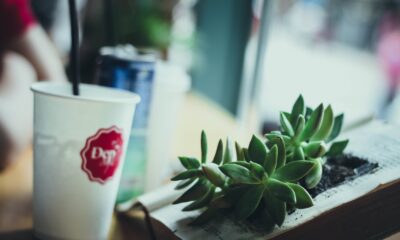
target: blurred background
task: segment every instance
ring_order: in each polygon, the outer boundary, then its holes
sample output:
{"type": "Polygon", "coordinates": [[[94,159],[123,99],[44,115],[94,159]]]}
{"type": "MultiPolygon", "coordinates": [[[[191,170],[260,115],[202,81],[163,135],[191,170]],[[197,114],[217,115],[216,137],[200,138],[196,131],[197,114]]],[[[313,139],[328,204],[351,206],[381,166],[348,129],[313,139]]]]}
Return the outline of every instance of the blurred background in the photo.
{"type": "MultiPolygon", "coordinates": [[[[147,174],[147,190],[157,187],[178,167],[177,155],[200,156],[199,138],[202,128],[208,133],[210,152],[213,152],[219,138],[232,137],[245,144],[254,132],[259,134],[276,128],[279,120],[279,111],[288,111],[298,95],[302,94],[309,105],[314,108],[321,101],[332,106],[336,113],[345,112],[345,125],[349,128],[375,117],[394,123],[400,123],[400,99],[397,92],[400,79],[400,1],[394,0],[178,0],[77,0],[80,23],[80,73],[84,83],[95,83],[100,47],[131,43],[135,47],[156,50],[159,58],[156,70],[156,79],[150,111],[147,174]]],[[[40,79],[29,65],[15,56],[10,66],[8,58],[4,61],[2,79],[10,72],[18,73],[24,81],[18,82],[11,78],[15,83],[12,88],[23,86],[22,95],[10,94],[10,86],[0,81],[0,159],[4,156],[3,152],[15,143],[21,149],[31,148],[31,97],[28,88],[31,81],[22,73],[26,70],[33,81],[40,79]],[[14,134],[15,138],[11,142],[1,136],[14,134]]],[[[56,52],[57,58],[61,59],[62,66],[69,74],[70,30],[67,0],[30,0],[29,4],[34,15],[56,52]]],[[[23,189],[31,189],[30,165],[17,160],[17,175],[5,172],[0,178],[0,183],[11,182],[20,174],[19,180],[23,189]]],[[[45,54],[51,50],[40,44],[34,51],[45,54]]],[[[22,158],[32,158],[29,151],[22,158]]],[[[0,184],[0,191],[7,188],[0,184]]],[[[0,219],[11,219],[9,215],[4,217],[0,219]]]]}
{"type": "MultiPolygon", "coordinates": [[[[395,123],[400,121],[400,100],[396,94],[400,79],[400,2],[395,0],[242,0],[233,1],[227,0],[77,0],[80,23],[80,72],[83,82],[95,83],[100,47],[131,43],[134,47],[157,50],[159,58],[149,123],[150,133],[149,142],[151,158],[175,159],[177,155],[199,155],[198,137],[202,128],[207,131],[210,139],[211,151],[219,138],[233,137],[241,142],[246,142],[254,132],[259,134],[276,128],[280,111],[289,109],[299,94],[303,94],[307,103],[312,107],[321,102],[332,104],[335,112],[345,112],[345,124],[349,127],[376,117],[395,123]]],[[[53,45],[65,69],[69,73],[70,30],[67,1],[55,0],[30,0],[33,14],[53,45]]],[[[19,126],[29,125],[31,111],[24,111],[24,121],[19,126]]],[[[29,135],[29,126],[20,130],[22,136],[29,135]]],[[[24,137],[19,137],[17,142],[23,142],[24,137]]],[[[6,128],[17,124],[4,124],[6,128]]],[[[14,123],[15,116],[7,122],[14,123]]],[[[39,48],[38,52],[48,50],[39,48]]]]}

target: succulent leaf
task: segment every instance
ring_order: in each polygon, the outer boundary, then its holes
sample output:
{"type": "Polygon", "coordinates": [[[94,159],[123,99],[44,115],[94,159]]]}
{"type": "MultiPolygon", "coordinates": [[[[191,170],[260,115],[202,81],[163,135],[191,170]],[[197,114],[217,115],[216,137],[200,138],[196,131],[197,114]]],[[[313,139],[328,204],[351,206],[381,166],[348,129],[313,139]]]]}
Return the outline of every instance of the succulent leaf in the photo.
{"type": "Polygon", "coordinates": [[[347,139],[345,140],[339,141],[332,143],[331,147],[330,147],[328,152],[325,154],[328,156],[336,156],[342,154],[344,150],[348,144],[349,140],[347,139]]]}
{"type": "Polygon", "coordinates": [[[224,156],[223,163],[227,163],[231,162],[236,161],[236,156],[234,148],[230,139],[228,137],[226,140],[226,144],[224,156]]]}
{"type": "Polygon", "coordinates": [[[226,189],[224,197],[225,200],[233,205],[238,201],[238,199],[244,195],[248,189],[248,186],[246,185],[240,184],[238,185],[231,185],[230,188],[226,189]]]}
{"type": "Polygon", "coordinates": [[[251,161],[255,162],[261,165],[263,165],[265,160],[267,156],[267,148],[265,144],[257,137],[254,134],[249,144],[248,151],[249,156],[251,161]]]}
{"type": "Polygon", "coordinates": [[[289,136],[293,136],[294,135],[294,131],[293,127],[290,122],[290,121],[284,113],[285,112],[281,112],[280,115],[280,123],[282,128],[284,132],[288,134],[289,136]]]}
{"type": "Polygon", "coordinates": [[[298,139],[298,141],[303,142],[301,141],[309,140],[315,133],[320,127],[322,120],[324,111],[323,104],[320,104],[312,113],[310,117],[307,121],[303,131],[302,132],[299,136],[298,139]]]}
{"type": "Polygon", "coordinates": [[[207,158],[207,137],[204,131],[205,130],[202,130],[201,135],[201,162],[204,163],[206,162],[207,158]]]}
{"type": "Polygon", "coordinates": [[[311,170],[307,175],[305,179],[306,184],[309,189],[316,187],[317,185],[320,181],[322,177],[322,164],[320,160],[321,159],[316,159],[312,161],[314,162],[313,166],[314,165],[311,170]]]}
{"type": "Polygon", "coordinates": [[[260,165],[254,162],[250,162],[250,171],[252,176],[257,179],[261,181],[264,178],[265,174],[264,168],[260,165]]]}
{"type": "Polygon", "coordinates": [[[269,178],[267,183],[267,187],[269,191],[273,194],[279,199],[283,201],[291,204],[295,204],[296,202],[296,197],[294,191],[286,184],[285,183],[275,179],[271,178],[269,178]]]}
{"type": "Polygon", "coordinates": [[[255,179],[251,177],[250,170],[245,167],[235,164],[231,163],[227,163],[220,167],[219,167],[222,172],[227,176],[231,178],[235,181],[239,183],[248,183],[250,184],[255,183],[255,179]]]}
{"type": "Polygon", "coordinates": [[[305,154],[303,149],[300,145],[299,147],[296,147],[294,151],[293,160],[304,160],[305,158],[305,154]]]}
{"type": "Polygon", "coordinates": [[[295,128],[295,132],[293,138],[296,139],[298,138],[304,129],[305,125],[305,119],[303,115],[299,115],[297,120],[296,123],[295,128]]]}
{"type": "Polygon", "coordinates": [[[271,175],[275,170],[277,165],[278,155],[278,149],[277,145],[275,145],[271,148],[270,152],[267,155],[264,162],[263,166],[268,175],[271,175]]]}
{"type": "Polygon", "coordinates": [[[285,202],[280,200],[268,191],[267,189],[264,193],[264,198],[263,198],[266,208],[266,209],[273,219],[275,223],[280,227],[283,223],[286,216],[286,206],[285,202]]]}
{"type": "Polygon", "coordinates": [[[336,116],[334,120],[334,124],[330,135],[327,140],[329,142],[335,139],[339,134],[342,128],[344,118],[344,114],[339,114],[341,115],[336,116]]]}
{"type": "Polygon", "coordinates": [[[294,124],[295,124],[297,120],[300,115],[304,115],[306,110],[303,96],[301,95],[299,95],[299,96],[295,102],[295,104],[293,106],[291,113],[291,123],[294,124]]]}
{"type": "Polygon", "coordinates": [[[242,161],[234,161],[236,162],[231,162],[231,164],[234,164],[242,166],[250,170],[250,164],[251,166],[250,162],[242,161]]]}
{"type": "Polygon", "coordinates": [[[311,197],[307,191],[302,187],[300,185],[291,183],[287,183],[291,189],[295,192],[296,198],[296,203],[295,207],[299,209],[302,209],[307,208],[313,206],[313,201],[311,197]]]}
{"type": "Polygon", "coordinates": [[[272,177],[284,182],[295,182],[299,180],[309,173],[314,166],[314,162],[306,160],[296,160],[298,161],[293,161],[280,168],[276,170],[272,177]]]}
{"type": "Polygon", "coordinates": [[[246,148],[242,148],[243,153],[245,161],[249,162],[250,161],[250,157],[248,151],[248,149],[246,148]]]}
{"type": "Polygon", "coordinates": [[[268,133],[264,135],[269,141],[270,141],[276,138],[276,137],[280,137],[283,135],[279,132],[280,133],[274,133],[270,132],[272,133],[268,133]]]}
{"type": "Polygon", "coordinates": [[[306,112],[305,116],[306,122],[308,120],[313,112],[313,109],[309,107],[306,107],[306,112]]]}
{"type": "Polygon", "coordinates": [[[277,146],[278,149],[277,154],[277,159],[276,168],[280,168],[282,166],[286,164],[286,151],[285,144],[283,140],[282,136],[275,136],[272,138],[268,140],[267,145],[268,146],[272,149],[273,146],[277,146]]]}
{"type": "Polygon", "coordinates": [[[244,153],[242,148],[238,142],[235,142],[236,156],[238,161],[245,161],[245,158],[244,153]]]}
{"type": "Polygon", "coordinates": [[[200,163],[197,159],[188,157],[179,157],[179,159],[181,163],[185,168],[189,170],[190,169],[198,169],[200,167],[200,163]]]}
{"type": "Polygon", "coordinates": [[[311,158],[317,158],[322,156],[326,153],[327,149],[327,148],[326,144],[322,141],[317,141],[313,142],[310,142],[303,147],[304,153],[311,158]]]}
{"type": "Polygon", "coordinates": [[[265,229],[266,232],[271,232],[276,224],[276,222],[272,216],[265,207],[264,209],[259,216],[258,220],[259,219],[262,223],[263,229],[265,229]]]}
{"type": "Polygon", "coordinates": [[[262,184],[256,184],[258,185],[253,185],[249,187],[245,194],[240,198],[239,199],[235,207],[235,215],[240,219],[245,219],[251,215],[256,209],[258,206],[263,195],[264,189],[265,191],[265,186],[262,184]]]}
{"type": "Polygon", "coordinates": [[[212,162],[216,164],[220,164],[223,160],[223,143],[221,139],[220,139],[217,146],[216,152],[215,154],[212,162]]]}
{"type": "Polygon", "coordinates": [[[332,130],[334,122],[334,117],[331,105],[329,105],[324,111],[323,117],[320,128],[319,128],[317,132],[312,136],[311,141],[317,141],[326,139],[330,134],[332,130]]]}
{"type": "Polygon", "coordinates": [[[202,168],[204,175],[208,180],[216,186],[220,187],[224,186],[225,180],[225,176],[220,170],[217,164],[213,163],[203,164],[202,168]]]}
{"type": "Polygon", "coordinates": [[[202,208],[207,206],[211,201],[213,197],[215,191],[215,187],[214,186],[210,186],[206,194],[200,198],[191,203],[182,209],[182,211],[190,211],[202,208]]]}
{"type": "Polygon", "coordinates": [[[208,192],[209,188],[209,184],[205,180],[201,179],[202,180],[199,180],[190,188],[183,193],[178,199],[173,202],[173,204],[175,204],[192,201],[197,199],[203,196],[208,192]]]}
{"type": "Polygon", "coordinates": [[[196,180],[196,178],[190,178],[192,179],[181,180],[175,187],[176,190],[179,190],[184,188],[188,186],[196,180]]]}
{"type": "Polygon", "coordinates": [[[185,171],[177,175],[170,180],[174,181],[187,179],[189,178],[202,176],[202,171],[197,169],[192,169],[185,171]]]}

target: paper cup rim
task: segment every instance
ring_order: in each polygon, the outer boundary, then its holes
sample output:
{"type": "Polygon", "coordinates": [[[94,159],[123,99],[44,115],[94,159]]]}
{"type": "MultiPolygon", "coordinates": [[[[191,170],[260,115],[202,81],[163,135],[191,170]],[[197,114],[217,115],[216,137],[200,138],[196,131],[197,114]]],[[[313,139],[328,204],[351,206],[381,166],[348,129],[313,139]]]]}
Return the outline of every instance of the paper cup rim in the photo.
{"type": "Polygon", "coordinates": [[[77,96],[72,94],[72,84],[68,83],[59,83],[49,82],[44,81],[42,82],[37,82],[32,84],[30,88],[33,92],[41,94],[55,97],[81,101],[88,101],[110,103],[131,103],[136,104],[140,102],[140,96],[132,92],[126,90],[107,87],[90,84],[86,84],[82,83],[80,85],[81,95],[77,96]],[[97,94],[91,94],[96,90],[97,94]]]}

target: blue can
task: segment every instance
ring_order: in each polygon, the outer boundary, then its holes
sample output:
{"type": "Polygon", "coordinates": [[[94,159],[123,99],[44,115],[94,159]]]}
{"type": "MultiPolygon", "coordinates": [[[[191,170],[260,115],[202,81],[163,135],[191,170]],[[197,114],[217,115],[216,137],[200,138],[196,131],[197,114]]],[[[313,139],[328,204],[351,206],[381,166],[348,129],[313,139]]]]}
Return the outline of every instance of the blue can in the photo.
{"type": "Polygon", "coordinates": [[[126,46],[108,47],[101,48],[97,64],[96,81],[99,85],[128,90],[138,94],[141,98],[141,102],[137,105],[133,122],[131,134],[128,145],[125,161],[122,172],[121,180],[117,198],[117,204],[132,200],[144,192],[147,154],[148,123],[154,80],[156,55],[154,51],[138,51],[130,45],[124,45],[126,46]]]}

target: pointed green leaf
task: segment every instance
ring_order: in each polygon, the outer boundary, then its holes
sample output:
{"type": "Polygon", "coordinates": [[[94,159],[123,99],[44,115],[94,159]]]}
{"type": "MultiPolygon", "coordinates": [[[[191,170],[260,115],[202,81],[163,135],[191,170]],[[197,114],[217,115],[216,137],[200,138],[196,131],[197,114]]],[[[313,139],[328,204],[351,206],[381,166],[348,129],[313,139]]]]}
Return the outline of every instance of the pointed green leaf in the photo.
{"type": "Polygon", "coordinates": [[[248,149],[246,148],[242,148],[244,157],[245,159],[245,161],[250,162],[251,161],[250,158],[248,151],[248,149]]]}
{"type": "Polygon", "coordinates": [[[284,132],[290,136],[293,136],[294,134],[293,126],[291,124],[289,120],[283,112],[281,112],[280,115],[280,123],[282,128],[284,132]]]}
{"type": "Polygon", "coordinates": [[[321,124],[321,125],[317,132],[312,136],[311,141],[317,141],[326,139],[331,133],[331,132],[333,128],[334,121],[334,117],[332,109],[330,105],[325,109],[323,116],[323,118],[321,124]]]}
{"type": "Polygon", "coordinates": [[[216,164],[220,164],[223,160],[223,143],[221,139],[220,139],[217,146],[217,149],[212,162],[216,164]]]}
{"type": "Polygon", "coordinates": [[[305,141],[311,138],[320,127],[323,117],[324,109],[323,104],[320,104],[313,112],[310,117],[306,122],[304,129],[300,135],[299,134],[298,141],[300,142],[305,141]]]}
{"type": "Polygon", "coordinates": [[[272,140],[278,137],[280,137],[283,135],[279,133],[280,134],[276,133],[268,133],[264,135],[267,139],[268,140],[272,140]]]}
{"type": "Polygon", "coordinates": [[[286,203],[278,199],[275,195],[270,193],[267,189],[264,193],[264,198],[263,198],[266,208],[268,212],[272,217],[274,221],[278,226],[282,225],[286,216],[286,203]]]}
{"type": "Polygon", "coordinates": [[[208,190],[206,194],[200,198],[191,203],[182,209],[182,211],[190,211],[202,208],[207,206],[211,201],[214,195],[215,189],[214,185],[213,187],[212,185],[208,190]]]}
{"type": "Polygon", "coordinates": [[[326,144],[322,141],[317,141],[313,142],[310,142],[303,147],[303,148],[305,155],[309,157],[310,158],[317,158],[322,156],[326,153],[327,149],[327,148],[326,144]]]}
{"type": "Polygon", "coordinates": [[[312,198],[309,194],[304,188],[297,184],[291,183],[287,183],[291,189],[295,192],[296,198],[296,203],[295,207],[299,209],[309,208],[309,207],[313,206],[313,202],[312,198]]]}
{"type": "Polygon", "coordinates": [[[175,187],[176,190],[179,190],[184,188],[188,186],[196,180],[196,178],[190,178],[192,179],[181,180],[175,187]]]}
{"type": "Polygon", "coordinates": [[[302,160],[295,160],[276,170],[272,177],[284,182],[294,182],[299,180],[309,173],[312,168],[314,167],[314,163],[312,161],[302,160]]]}
{"type": "Polygon", "coordinates": [[[272,138],[267,142],[267,146],[271,148],[271,150],[273,146],[277,146],[278,149],[277,154],[277,161],[276,168],[280,168],[282,166],[286,164],[286,149],[285,144],[282,137],[280,136],[276,136],[272,138]]]}
{"type": "Polygon", "coordinates": [[[192,201],[200,198],[205,195],[208,191],[209,189],[209,185],[206,181],[202,180],[198,180],[194,185],[183,193],[178,199],[173,202],[173,204],[175,204],[192,201]]]}
{"type": "Polygon", "coordinates": [[[258,206],[262,197],[265,188],[263,184],[257,184],[259,185],[254,185],[249,187],[245,194],[240,198],[239,199],[235,207],[235,215],[240,219],[245,219],[249,217],[255,210],[258,206]]]}
{"type": "Polygon", "coordinates": [[[238,142],[235,142],[236,156],[238,161],[245,161],[245,158],[242,147],[240,145],[238,142]]]}
{"type": "Polygon", "coordinates": [[[205,133],[204,130],[202,130],[201,135],[201,162],[204,163],[206,162],[207,158],[207,138],[205,133]]]}
{"type": "Polygon", "coordinates": [[[276,222],[266,208],[263,208],[265,209],[261,212],[260,216],[258,216],[257,220],[261,222],[263,227],[263,230],[268,233],[273,231],[274,228],[276,224],[276,222]]]}
{"type": "Polygon", "coordinates": [[[257,163],[261,165],[263,165],[265,158],[266,160],[267,152],[267,148],[265,144],[257,137],[254,134],[249,144],[248,151],[249,156],[251,160],[252,161],[257,163]]]}
{"type": "Polygon", "coordinates": [[[271,149],[269,153],[268,153],[266,158],[265,159],[264,164],[264,168],[268,175],[273,175],[271,174],[275,171],[277,164],[278,153],[278,149],[277,145],[274,145],[271,149]]]}
{"type": "Polygon", "coordinates": [[[293,145],[292,140],[290,137],[284,135],[280,136],[282,137],[286,150],[287,149],[292,145],[293,145]]]}
{"type": "Polygon", "coordinates": [[[185,171],[177,175],[171,179],[173,181],[182,180],[194,177],[202,176],[202,171],[197,169],[192,169],[185,171]]]}
{"type": "Polygon", "coordinates": [[[305,155],[304,151],[302,147],[296,147],[294,151],[293,160],[303,160],[305,159],[305,155]]]}
{"type": "Polygon", "coordinates": [[[336,156],[342,154],[344,150],[348,144],[349,140],[347,139],[345,140],[339,141],[332,143],[332,144],[329,150],[326,155],[329,156],[336,156]]]}
{"type": "Polygon", "coordinates": [[[294,126],[291,122],[291,117],[292,119],[291,114],[291,113],[283,111],[282,112],[289,121],[291,123],[292,127],[294,126]]]}
{"type": "Polygon", "coordinates": [[[224,186],[225,180],[225,176],[220,170],[217,164],[213,163],[203,164],[202,168],[204,175],[208,180],[216,186],[220,187],[224,186]]]}
{"type": "Polygon", "coordinates": [[[257,181],[253,178],[251,177],[250,172],[248,169],[242,166],[235,164],[231,163],[227,163],[220,167],[219,167],[222,172],[227,176],[239,183],[256,183],[257,181]]]}
{"type": "Polygon", "coordinates": [[[299,115],[304,115],[306,110],[304,100],[302,95],[299,95],[299,96],[295,102],[295,104],[293,106],[291,113],[291,122],[292,124],[296,123],[297,119],[298,119],[299,115]]]}
{"type": "Polygon", "coordinates": [[[344,118],[344,114],[341,114],[335,117],[335,118],[333,127],[330,135],[327,140],[329,142],[333,140],[340,134],[342,127],[344,118]]]}
{"type": "Polygon", "coordinates": [[[239,185],[235,186],[231,185],[230,187],[225,190],[225,192],[224,199],[228,202],[233,205],[237,203],[238,199],[244,195],[248,189],[248,185],[239,185]]]}
{"type": "Polygon", "coordinates": [[[200,163],[197,159],[188,157],[178,157],[182,165],[187,169],[198,169],[200,167],[200,163]]]}
{"type": "Polygon", "coordinates": [[[242,161],[234,161],[236,162],[232,162],[229,164],[234,164],[242,166],[250,170],[250,162],[242,161]]]}
{"type": "Polygon", "coordinates": [[[261,180],[263,179],[265,175],[264,175],[265,173],[264,168],[260,165],[254,162],[250,162],[250,172],[253,177],[259,180],[261,180]]]}
{"type": "Polygon", "coordinates": [[[310,172],[309,172],[305,178],[305,181],[308,189],[313,188],[317,186],[317,185],[320,181],[322,177],[322,165],[320,160],[319,159],[315,159],[314,162],[313,167],[310,172]]]}
{"type": "Polygon", "coordinates": [[[299,115],[298,120],[297,118],[295,129],[295,133],[293,138],[296,139],[298,138],[304,129],[305,125],[305,119],[303,115],[299,115]]]}
{"type": "Polygon", "coordinates": [[[234,147],[231,145],[233,145],[230,139],[228,137],[226,140],[226,144],[224,156],[223,163],[227,163],[231,162],[236,161],[236,157],[234,147]]]}
{"type": "Polygon", "coordinates": [[[309,107],[306,107],[306,112],[305,116],[306,122],[308,120],[313,112],[313,109],[309,107]]]}
{"type": "Polygon", "coordinates": [[[291,204],[295,204],[296,202],[296,197],[294,191],[286,184],[278,180],[271,178],[269,178],[267,183],[267,187],[269,191],[273,194],[279,199],[286,202],[291,204]]]}

